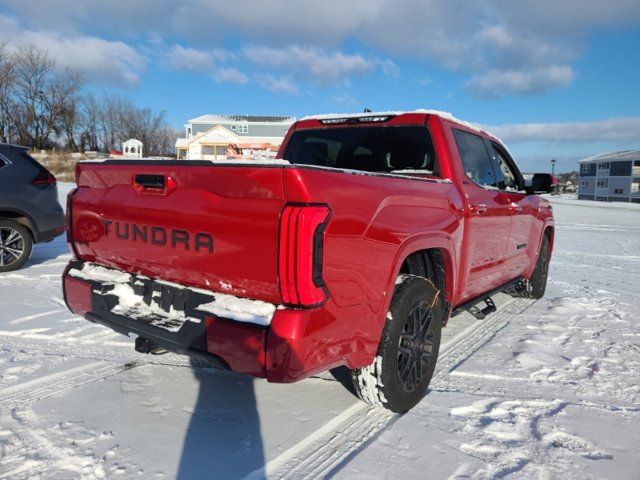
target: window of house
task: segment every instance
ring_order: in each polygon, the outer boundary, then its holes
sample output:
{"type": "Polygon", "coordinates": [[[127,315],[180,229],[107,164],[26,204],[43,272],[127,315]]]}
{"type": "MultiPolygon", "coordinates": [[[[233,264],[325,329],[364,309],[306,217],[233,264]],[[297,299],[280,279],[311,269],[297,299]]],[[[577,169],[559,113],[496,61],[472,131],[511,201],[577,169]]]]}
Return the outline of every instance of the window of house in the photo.
{"type": "Polygon", "coordinates": [[[582,174],[589,173],[590,171],[590,164],[586,163],[581,165],[581,172],[582,174]]]}
{"type": "Polygon", "coordinates": [[[226,152],[227,148],[226,146],[216,146],[215,149],[215,154],[218,156],[226,156],[226,152]]]}
{"type": "Polygon", "coordinates": [[[589,182],[587,181],[582,181],[581,183],[581,187],[585,189],[588,188],[589,182]]]}
{"type": "Polygon", "coordinates": [[[615,194],[623,194],[623,189],[621,188],[615,188],[614,191],[615,194]]]}
{"type": "Polygon", "coordinates": [[[601,179],[597,180],[597,188],[607,188],[608,186],[608,179],[604,178],[606,179],[601,179]]]}
{"type": "Polygon", "coordinates": [[[460,155],[466,175],[476,183],[482,186],[493,186],[497,188],[498,184],[489,153],[482,137],[462,130],[453,129],[454,136],[460,155]]]}
{"type": "Polygon", "coordinates": [[[640,178],[633,178],[633,181],[631,187],[631,193],[640,193],[640,178]]]}
{"type": "Polygon", "coordinates": [[[249,127],[248,129],[248,124],[242,124],[237,126],[237,132],[240,133],[248,133],[249,127]]]}
{"type": "Polygon", "coordinates": [[[232,129],[230,130],[237,130],[237,126],[238,125],[232,124],[230,128],[232,129]]]}
{"type": "Polygon", "coordinates": [[[610,167],[609,162],[602,162],[598,163],[598,170],[609,170],[610,167]]]}
{"type": "Polygon", "coordinates": [[[214,155],[215,153],[215,146],[205,145],[202,148],[202,154],[207,155],[214,155]]]}

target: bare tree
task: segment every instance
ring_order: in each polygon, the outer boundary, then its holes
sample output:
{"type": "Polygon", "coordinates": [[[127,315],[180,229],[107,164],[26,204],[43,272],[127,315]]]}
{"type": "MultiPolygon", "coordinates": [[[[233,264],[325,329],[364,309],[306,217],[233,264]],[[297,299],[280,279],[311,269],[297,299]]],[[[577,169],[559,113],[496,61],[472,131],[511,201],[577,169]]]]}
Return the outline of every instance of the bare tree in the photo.
{"type": "Polygon", "coordinates": [[[14,57],[8,51],[6,47],[6,42],[0,42],[0,142],[6,142],[11,141],[12,131],[12,123],[9,113],[11,105],[11,92],[15,81],[14,68],[14,57]]]}
{"type": "Polygon", "coordinates": [[[50,130],[45,134],[48,139],[53,130],[60,137],[64,137],[66,141],[66,147],[71,150],[77,151],[76,135],[80,126],[79,118],[81,114],[80,105],[80,92],[83,85],[83,81],[81,76],[78,72],[71,70],[67,70],[57,75],[50,83],[46,96],[48,103],[47,113],[49,117],[47,124],[50,130]]]}
{"type": "Polygon", "coordinates": [[[78,100],[83,84],[82,77],[78,72],[68,69],[61,71],[55,71],[55,62],[49,55],[47,51],[31,45],[26,45],[19,48],[14,57],[14,81],[9,113],[13,124],[16,128],[18,140],[21,144],[39,148],[45,148],[55,145],[59,140],[66,138],[67,145],[73,149],[77,148],[74,137],[77,122],[78,100]]]}
{"type": "Polygon", "coordinates": [[[17,129],[19,143],[43,149],[46,137],[44,133],[51,130],[47,124],[50,117],[47,113],[47,101],[45,97],[50,77],[55,64],[46,51],[37,48],[32,45],[21,46],[15,57],[15,79],[14,96],[11,114],[17,129]]]}

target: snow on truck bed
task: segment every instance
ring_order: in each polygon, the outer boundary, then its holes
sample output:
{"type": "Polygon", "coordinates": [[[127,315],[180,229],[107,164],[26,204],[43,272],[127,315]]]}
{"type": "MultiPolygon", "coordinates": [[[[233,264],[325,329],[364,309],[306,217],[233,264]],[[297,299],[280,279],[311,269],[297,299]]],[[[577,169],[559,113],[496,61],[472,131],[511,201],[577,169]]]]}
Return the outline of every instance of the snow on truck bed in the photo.
{"type": "Polygon", "coordinates": [[[184,356],[143,356],[133,351],[133,340],[68,313],[61,298],[60,275],[69,257],[63,237],[35,247],[33,257],[22,271],[0,274],[0,479],[55,478],[327,478],[342,479],[399,478],[598,478],[637,479],[640,468],[640,333],[638,312],[640,308],[640,210],[629,205],[597,204],[551,197],[558,224],[547,296],[540,302],[497,296],[501,309],[481,322],[465,314],[454,318],[444,332],[439,365],[428,395],[412,412],[400,417],[377,411],[360,403],[329,373],[293,385],[277,385],[239,375],[192,366],[184,356]]]}

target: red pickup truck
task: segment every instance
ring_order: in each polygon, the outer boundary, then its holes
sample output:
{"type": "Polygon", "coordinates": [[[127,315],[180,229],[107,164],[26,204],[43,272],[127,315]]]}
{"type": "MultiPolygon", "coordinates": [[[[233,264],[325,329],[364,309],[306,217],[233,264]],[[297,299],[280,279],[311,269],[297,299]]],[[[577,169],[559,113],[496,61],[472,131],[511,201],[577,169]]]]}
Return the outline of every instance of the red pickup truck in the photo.
{"type": "Polygon", "coordinates": [[[274,162],[183,160],[114,160],[81,162],[76,171],[77,188],[69,194],[67,212],[68,242],[74,256],[63,275],[65,300],[72,311],[124,334],[136,336],[136,350],[147,353],[179,352],[210,361],[221,367],[278,382],[294,382],[340,365],[351,369],[354,388],[362,400],[399,412],[407,411],[424,396],[436,364],[442,326],[454,315],[466,309],[480,319],[496,309],[490,297],[498,292],[539,298],[544,294],[555,226],[549,202],[535,193],[552,191],[554,177],[541,173],[525,180],[503,143],[486,132],[439,112],[420,111],[309,117],[292,125],[274,162]]]}

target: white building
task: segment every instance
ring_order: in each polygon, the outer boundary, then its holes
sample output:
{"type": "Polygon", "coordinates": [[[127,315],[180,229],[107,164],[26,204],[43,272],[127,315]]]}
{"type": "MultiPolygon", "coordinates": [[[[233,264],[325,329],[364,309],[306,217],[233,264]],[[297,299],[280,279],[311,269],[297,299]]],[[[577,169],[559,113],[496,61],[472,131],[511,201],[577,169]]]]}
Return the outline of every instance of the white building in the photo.
{"type": "Polygon", "coordinates": [[[124,158],[143,158],[143,143],[136,139],[130,139],[122,143],[122,153],[124,158]]]}
{"type": "Polygon", "coordinates": [[[265,158],[274,157],[287,131],[294,121],[296,117],[262,116],[234,115],[205,115],[189,120],[185,126],[185,137],[177,139],[176,144],[177,159],[206,159],[223,160],[227,158],[265,158]]]}

